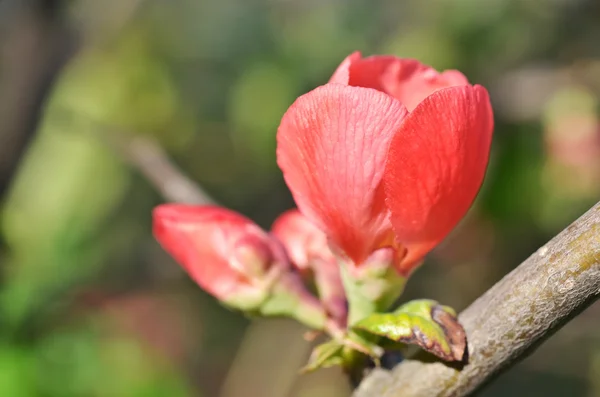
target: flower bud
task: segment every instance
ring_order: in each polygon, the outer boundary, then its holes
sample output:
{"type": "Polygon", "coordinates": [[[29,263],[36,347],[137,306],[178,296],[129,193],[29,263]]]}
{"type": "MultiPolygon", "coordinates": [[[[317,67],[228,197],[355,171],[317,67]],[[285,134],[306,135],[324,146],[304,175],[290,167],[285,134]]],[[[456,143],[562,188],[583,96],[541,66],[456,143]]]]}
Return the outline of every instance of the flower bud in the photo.
{"type": "Polygon", "coordinates": [[[239,214],[221,207],[209,206],[191,206],[172,204],[158,206],[154,211],[154,235],[166,251],[170,253],[202,288],[228,305],[242,309],[249,310],[259,305],[265,298],[267,294],[269,276],[273,273],[281,273],[288,269],[289,265],[281,253],[273,251],[276,246],[271,237],[251,221],[239,214]]]}
{"type": "Polygon", "coordinates": [[[239,214],[224,208],[213,206],[194,206],[174,204],[167,204],[156,207],[153,214],[153,229],[155,237],[159,242],[202,288],[230,307],[265,315],[285,315],[293,317],[314,328],[322,328],[326,322],[325,313],[318,300],[305,289],[297,274],[291,271],[291,267],[283,247],[279,241],[265,232],[250,220],[239,214]]]}
{"type": "Polygon", "coordinates": [[[245,234],[233,244],[230,262],[230,266],[250,279],[262,278],[271,266],[275,259],[270,247],[265,241],[265,237],[254,234],[245,234]]]}

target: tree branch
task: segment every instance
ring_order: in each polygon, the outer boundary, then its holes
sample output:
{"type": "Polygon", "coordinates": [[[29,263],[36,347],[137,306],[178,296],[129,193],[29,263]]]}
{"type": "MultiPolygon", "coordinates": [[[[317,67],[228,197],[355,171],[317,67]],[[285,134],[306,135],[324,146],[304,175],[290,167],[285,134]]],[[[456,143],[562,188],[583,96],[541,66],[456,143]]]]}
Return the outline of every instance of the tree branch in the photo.
{"type": "Polygon", "coordinates": [[[108,139],[112,146],[154,186],[167,201],[204,205],[209,204],[214,204],[215,202],[201,187],[177,169],[177,167],[170,161],[168,156],[164,151],[156,142],[149,138],[145,138],[140,136],[129,139],[118,138],[114,137],[108,139]]]}
{"type": "Polygon", "coordinates": [[[467,332],[470,356],[467,364],[460,368],[432,360],[407,359],[390,372],[378,369],[369,375],[355,393],[353,397],[405,397],[464,396],[479,389],[502,372],[526,357],[546,339],[597,299],[600,295],[600,202],[580,218],[532,255],[524,262],[495,285],[460,314],[459,319],[467,332]]]}

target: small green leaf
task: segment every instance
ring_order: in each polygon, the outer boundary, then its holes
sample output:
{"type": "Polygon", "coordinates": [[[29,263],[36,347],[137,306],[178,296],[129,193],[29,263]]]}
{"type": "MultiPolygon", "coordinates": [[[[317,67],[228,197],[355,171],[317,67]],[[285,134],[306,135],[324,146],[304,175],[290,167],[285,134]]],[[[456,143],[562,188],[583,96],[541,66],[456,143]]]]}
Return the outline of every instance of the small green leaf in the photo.
{"type": "Polygon", "coordinates": [[[458,322],[455,311],[449,307],[441,305],[431,300],[415,300],[403,305],[391,314],[375,313],[360,321],[354,327],[355,331],[382,336],[397,342],[417,345],[429,352],[447,361],[459,361],[463,359],[466,347],[466,335],[464,330],[458,322]]]}
{"type": "Polygon", "coordinates": [[[334,340],[329,341],[319,345],[314,348],[309,359],[308,364],[300,371],[304,373],[311,372],[321,368],[327,368],[338,365],[343,365],[344,361],[344,357],[343,352],[344,346],[340,341],[334,340]]]}
{"type": "Polygon", "coordinates": [[[352,331],[350,331],[346,336],[343,342],[346,347],[353,350],[357,351],[373,359],[377,363],[379,362],[379,358],[383,355],[384,351],[374,340],[373,342],[373,337],[369,335],[360,334],[352,331]]]}
{"type": "Polygon", "coordinates": [[[341,366],[347,372],[353,371],[362,368],[369,357],[379,366],[379,359],[385,351],[373,341],[373,336],[369,335],[362,335],[351,331],[341,339],[334,339],[315,347],[309,359],[309,363],[302,369],[302,372],[311,372],[320,368],[326,368],[334,366],[341,366]]]}

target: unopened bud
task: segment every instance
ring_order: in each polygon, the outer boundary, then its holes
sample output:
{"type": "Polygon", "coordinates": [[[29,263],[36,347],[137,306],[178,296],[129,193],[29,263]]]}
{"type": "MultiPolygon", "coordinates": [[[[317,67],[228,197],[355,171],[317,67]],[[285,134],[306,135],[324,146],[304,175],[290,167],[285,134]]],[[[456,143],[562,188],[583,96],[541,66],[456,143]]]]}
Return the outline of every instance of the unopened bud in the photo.
{"type": "Polygon", "coordinates": [[[250,220],[239,214],[224,208],[212,206],[194,206],[174,204],[165,204],[154,209],[154,235],[161,244],[201,287],[227,305],[244,310],[252,310],[258,308],[268,294],[264,283],[260,280],[270,263],[269,244],[270,237],[250,220]]]}
{"type": "Polygon", "coordinates": [[[271,248],[265,240],[266,236],[260,236],[254,233],[244,235],[233,243],[231,259],[230,260],[230,266],[236,270],[241,274],[251,279],[255,279],[262,278],[271,266],[274,260],[274,256],[271,248]]]}
{"type": "Polygon", "coordinates": [[[296,274],[290,271],[290,264],[281,243],[261,229],[250,220],[239,214],[224,208],[212,206],[194,206],[174,204],[166,204],[155,208],[153,215],[153,223],[154,235],[159,242],[202,288],[230,307],[249,312],[267,315],[285,315],[293,317],[314,328],[324,327],[325,317],[324,310],[314,296],[309,294],[296,274]]]}

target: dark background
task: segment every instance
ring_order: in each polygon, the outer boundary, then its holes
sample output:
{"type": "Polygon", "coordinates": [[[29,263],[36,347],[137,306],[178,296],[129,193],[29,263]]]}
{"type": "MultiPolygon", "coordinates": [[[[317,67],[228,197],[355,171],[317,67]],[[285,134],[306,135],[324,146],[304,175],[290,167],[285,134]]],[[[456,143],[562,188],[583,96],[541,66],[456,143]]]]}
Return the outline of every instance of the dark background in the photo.
{"type": "MultiPolygon", "coordinates": [[[[293,202],[275,162],[275,132],[282,114],[297,96],[325,82],[339,62],[352,51],[414,57],[439,69],[455,68],[490,90],[495,109],[496,125],[491,161],[484,186],[471,213],[408,283],[406,298],[432,298],[462,309],[600,198],[600,5],[593,0],[57,0],[0,1],[0,395],[12,397],[214,396],[229,397],[348,397],[349,387],[336,369],[299,377],[296,370],[305,363],[309,349],[300,326],[288,320],[251,321],[224,309],[192,283],[151,237],[151,209],[165,199],[139,170],[160,171],[161,164],[143,162],[157,144],[179,168],[219,202],[251,217],[265,228],[293,202]]],[[[496,381],[482,396],[600,396],[600,306],[595,305],[569,324],[531,356],[496,381]]]]}

